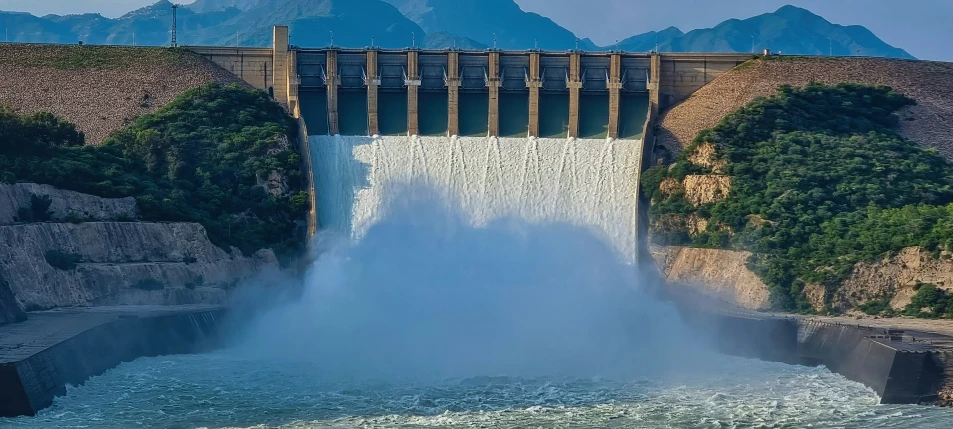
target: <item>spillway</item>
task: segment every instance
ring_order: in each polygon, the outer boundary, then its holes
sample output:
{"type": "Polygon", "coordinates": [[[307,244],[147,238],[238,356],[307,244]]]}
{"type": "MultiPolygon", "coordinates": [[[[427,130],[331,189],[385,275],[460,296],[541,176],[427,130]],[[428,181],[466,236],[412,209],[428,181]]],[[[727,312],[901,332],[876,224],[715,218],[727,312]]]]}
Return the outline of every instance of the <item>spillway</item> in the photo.
{"type": "Polygon", "coordinates": [[[407,185],[428,187],[459,208],[472,224],[479,226],[497,219],[516,218],[541,223],[565,223],[588,228],[615,248],[621,260],[634,264],[636,256],[639,174],[642,144],[640,140],[470,137],[365,136],[310,136],[311,152],[320,228],[359,238],[377,221],[390,189],[407,185]]]}

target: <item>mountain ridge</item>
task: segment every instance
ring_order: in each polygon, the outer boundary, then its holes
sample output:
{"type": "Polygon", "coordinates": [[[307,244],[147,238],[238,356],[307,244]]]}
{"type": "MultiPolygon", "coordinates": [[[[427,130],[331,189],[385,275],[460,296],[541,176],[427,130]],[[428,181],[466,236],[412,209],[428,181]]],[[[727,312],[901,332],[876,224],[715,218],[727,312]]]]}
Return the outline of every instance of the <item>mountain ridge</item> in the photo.
{"type": "MultiPolygon", "coordinates": [[[[685,32],[673,26],[632,36],[610,46],[598,46],[589,39],[580,37],[544,16],[523,10],[512,0],[198,0],[178,10],[179,45],[229,45],[268,46],[271,42],[271,26],[289,25],[293,45],[313,47],[329,46],[333,33],[334,45],[357,48],[370,46],[372,36],[376,46],[387,48],[420,47],[438,49],[453,47],[468,49],[496,48],[518,50],[533,49],[556,50],[618,50],[638,52],[758,52],[766,48],[776,52],[800,55],[876,56],[914,59],[912,55],[883,41],[864,26],[834,24],[806,9],[788,5],[771,12],[743,19],[729,19],[711,28],[695,29],[685,32]]],[[[118,18],[107,18],[97,14],[35,16],[27,13],[0,11],[0,26],[6,28],[9,41],[26,42],[106,44],[168,45],[171,39],[171,1],[161,0],[153,4],[131,11],[118,18]]]]}

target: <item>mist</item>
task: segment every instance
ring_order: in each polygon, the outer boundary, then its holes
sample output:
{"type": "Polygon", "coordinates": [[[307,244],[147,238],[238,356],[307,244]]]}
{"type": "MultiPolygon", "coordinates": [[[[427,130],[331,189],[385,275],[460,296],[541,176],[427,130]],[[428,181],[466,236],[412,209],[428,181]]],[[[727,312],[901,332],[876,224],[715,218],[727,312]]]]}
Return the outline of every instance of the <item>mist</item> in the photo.
{"type": "Polygon", "coordinates": [[[513,218],[498,219],[474,227],[456,203],[430,188],[405,184],[388,189],[379,220],[357,241],[329,234],[318,235],[313,244],[315,258],[299,286],[287,278],[265,290],[253,287],[237,295],[238,308],[259,308],[231,339],[237,352],[261,358],[310,362],[336,376],[387,379],[431,379],[478,376],[514,376],[625,377],[671,370],[697,356],[695,343],[681,323],[674,308],[652,297],[653,280],[622,261],[616,251],[594,230],[562,223],[533,223],[513,218]],[[299,290],[294,296],[275,299],[275,290],[299,290]]]}

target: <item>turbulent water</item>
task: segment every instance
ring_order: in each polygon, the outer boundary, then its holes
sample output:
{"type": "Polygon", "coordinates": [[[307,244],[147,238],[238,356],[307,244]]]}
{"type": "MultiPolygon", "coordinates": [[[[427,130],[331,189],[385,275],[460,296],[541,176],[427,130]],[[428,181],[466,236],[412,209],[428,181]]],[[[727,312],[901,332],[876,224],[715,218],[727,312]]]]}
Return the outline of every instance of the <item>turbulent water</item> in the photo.
{"type": "Polygon", "coordinates": [[[77,387],[36,417],[0,420],[0,428],[172,428],[221,427],[342,428],[619,428],[754,427],[949,428],[953,419],[950,410],[930,407],[877,405],[878,399],[869,389],[822,369],[726,358],[716,363],[721,371],[704,375],[690,373],[681,379],[638,378],[621,382],[596,379],[551,379],[472,377],[425,384],[331,379],[314,365],[247,359],[225,349],[211,354],[140,359],[120,366],[77,387]]]}
{"type": "Polygon", "coordinates": [[[635,235],[638,144],[617,141],[320,137],[312,140],[323,234],[313,243],[317,256],[303,279],[263,278],[240,288],[231,313],[243,322],[229,332],[228,348],[208,354],[137,359],[72,388],[36,417],[0,419],[2,428],[228,428],[410,428],[853,427],[953,428],[953,411],[931,407],[878,405],[879,399],[870,389],[821,368],[798,367],[717,355],[683,326],[673,306],[653,299],[654,280],[637,272],[632,263],[635,235]]]}
{"type": "Polygon", "coordinates": [[[417,183],[432,186],[445,198],[456,201],[474,224],[483,224],[496,218],[511,217],[536,222],[562,222],[589,228],[609,241],[628,262],[634,259],[637,229],[639,172],[641,157],[641,140],[548,139],[544,138],[442,137],[393,136],[375,137],[340,136],[313,136],[310,141],[318,198],[319,220],[323,228],[334,229],[360,237],[379,217],[381,205],[395,184],[417,183]]]}

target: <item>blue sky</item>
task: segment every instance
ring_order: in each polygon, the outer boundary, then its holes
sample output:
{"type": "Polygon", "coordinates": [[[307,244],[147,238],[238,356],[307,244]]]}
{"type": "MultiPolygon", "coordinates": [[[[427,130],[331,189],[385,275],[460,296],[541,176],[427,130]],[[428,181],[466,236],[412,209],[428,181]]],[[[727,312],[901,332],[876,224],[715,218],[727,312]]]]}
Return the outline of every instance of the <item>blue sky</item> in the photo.
{"type": "MultiPolygon", "coordinates": [[[[864,25],[888,43],[906,50],[918,58],[953,61],[953,0],[680,0],[515,0],[526,10],[533,11],[549,17],[583,37],[589,37],[600,44],[611,44],[616,40],[647,31],[676,26],[685,31],[696,28],[710,27],[730,18],[744,18],[772,11],[788,3],[809,9],[835,23],[864,25]]],[[[0,0],[0,10],[27,11],[36,14],[58,14],[96,12],[115,17],[135,8],[153,3],[157,0],[0,0]]],[[[179,0],[185,4],[191,0],[179,0]]]]}

